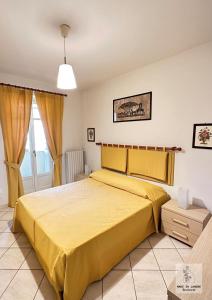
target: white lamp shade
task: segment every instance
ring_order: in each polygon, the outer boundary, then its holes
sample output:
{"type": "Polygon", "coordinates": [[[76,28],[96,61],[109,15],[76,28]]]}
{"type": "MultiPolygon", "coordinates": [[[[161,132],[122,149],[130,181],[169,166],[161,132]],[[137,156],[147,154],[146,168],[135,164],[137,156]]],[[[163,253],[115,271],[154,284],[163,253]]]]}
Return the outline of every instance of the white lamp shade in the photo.
{"type": "Polygon", "coordinates": [[[59,69],[57,81],[57,88],[62,89],[75,89],[77,86],[73,70],[72,66],[68,64],[61,64],[59,67],[59,69]]]}
{"type": "Polygon", "coordinates": [[[181,187],[179,187],[178,190],[177,200],[178,204],[179,207],[184,209],[188,209],[189,205],[189,193],[188,189],[181,187]]]}

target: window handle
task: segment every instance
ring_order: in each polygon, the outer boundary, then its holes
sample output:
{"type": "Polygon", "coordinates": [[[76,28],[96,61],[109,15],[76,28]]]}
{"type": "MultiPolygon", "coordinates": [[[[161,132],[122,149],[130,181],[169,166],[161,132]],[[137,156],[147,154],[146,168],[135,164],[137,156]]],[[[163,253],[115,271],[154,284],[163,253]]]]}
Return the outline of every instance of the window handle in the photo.
{"type": "Polygon", "coordinates": [[[36,152],[37,151],[33,150],[33,154],[36,158],[36,152]]]}

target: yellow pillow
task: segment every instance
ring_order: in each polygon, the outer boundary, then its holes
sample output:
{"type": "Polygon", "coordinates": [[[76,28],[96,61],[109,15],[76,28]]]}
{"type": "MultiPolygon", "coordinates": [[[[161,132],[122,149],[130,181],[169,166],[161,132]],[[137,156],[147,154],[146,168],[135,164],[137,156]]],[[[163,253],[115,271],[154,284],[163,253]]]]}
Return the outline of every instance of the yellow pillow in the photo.
{"type": "Polygon", "coordinates": [[[159,191],[165,193],[163,189],[160,187],[144,181],[126,176],[126,175],[119,174],[108,170],[102,170],[104,169],[93,172],[90,176],[91,178],[117,188],[124,190],[142,197],[147,198],[154,193],[159,191]]]}

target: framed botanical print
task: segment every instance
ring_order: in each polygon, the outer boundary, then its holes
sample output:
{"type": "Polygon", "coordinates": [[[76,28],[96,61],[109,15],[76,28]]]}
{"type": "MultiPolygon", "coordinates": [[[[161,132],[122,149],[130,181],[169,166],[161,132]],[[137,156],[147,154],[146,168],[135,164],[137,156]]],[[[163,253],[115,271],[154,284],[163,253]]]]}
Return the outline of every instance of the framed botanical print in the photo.
{"type": "Polygon", "coordinates": [[[194,124],[193,131],[193,140],[192,147],[195,148],[208,149],[212,149],[212,123],[203,123],[201,124],[194,124]]]}
{"type": "Polygon", "coordinates": [[[113,122],[121,122],[136,121],[147,120],[151,120],[152,100],[152,92],[148,92],[146,93],[140,94],[113,100],[113,122]]]}
{"type": "Polygon", "coordinates": [[[95,142],[95,128],[87,128],[87,141],[90,142],[95,142]]]}

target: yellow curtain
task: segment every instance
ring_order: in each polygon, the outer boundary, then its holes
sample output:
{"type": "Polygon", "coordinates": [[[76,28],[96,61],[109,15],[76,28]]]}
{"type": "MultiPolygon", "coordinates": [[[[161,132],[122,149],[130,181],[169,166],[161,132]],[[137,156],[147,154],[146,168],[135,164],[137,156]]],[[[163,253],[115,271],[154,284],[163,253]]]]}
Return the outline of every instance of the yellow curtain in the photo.
{"type": "Polygon", "coordinates": [[[28,130],[29,126],[31,112],[32,96],[32,91],[15,88],[14,87],[0,86],[0,118],[3,138],[4,142],[5,160],[6,168],[7,172],[8,190],[8,204],[10,207],[14,207],[17,199],[23,194],[23,185],[22,178],[20,172],[20,166],[24,156],[28,130]]]}
{"type": "Polygon", "coordinates": [[[53,94],[37,92],[35,94],[37,103],[41,118],[44,128],[46,138],[49,150],[54,163],[54,171],[53,186],[59,186],[62,182],[62,127],[63,111],[64,101],[63,96],[53,94]]]}

